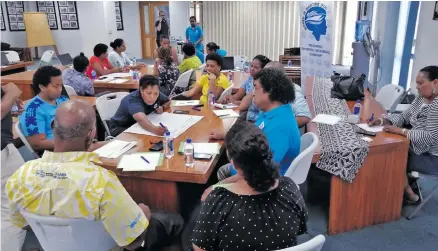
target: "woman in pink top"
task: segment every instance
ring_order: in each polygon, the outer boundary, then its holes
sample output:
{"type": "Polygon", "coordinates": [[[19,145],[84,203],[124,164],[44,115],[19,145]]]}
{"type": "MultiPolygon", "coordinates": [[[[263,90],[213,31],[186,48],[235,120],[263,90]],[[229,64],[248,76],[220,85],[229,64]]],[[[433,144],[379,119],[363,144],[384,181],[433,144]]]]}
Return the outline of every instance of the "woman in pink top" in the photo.
{"type": "Polygon", "coordinates": [[[91,74],[93,70],[96,72],[96,76],[98,77],[100,76],[118,72],[129,71],[129,68],[117,68],[115,67],[109,62],[108,57],[108,46],[100,43],[95,46],[93,50],[94,54],[95,55],[91,57],[89,61],[89,66],[87,70],[86,75],[90,78],[92,78],[91,74]]]}

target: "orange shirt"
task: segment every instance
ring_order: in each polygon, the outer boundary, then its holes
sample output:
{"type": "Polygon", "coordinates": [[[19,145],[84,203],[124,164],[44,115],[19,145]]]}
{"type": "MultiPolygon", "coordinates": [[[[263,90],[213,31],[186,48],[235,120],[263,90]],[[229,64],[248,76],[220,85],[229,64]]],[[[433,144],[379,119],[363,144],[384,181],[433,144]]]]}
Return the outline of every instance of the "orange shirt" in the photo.
{"type": "MultiPolygon", "coordinates": [[[[93,71],[92,64],[96,62],[100,63],[100,64],[104,70],[108,70],[110,69],[109,65],[110,65],[108,58],[106,58],[102,61],[97,57],[96,56],[92,56],[89,61],[89,65],[87,71],[86,70],[86,74],[91,80],[91,72],[93,71]]],[[[100,75],[96,72],[97,75],[95,76],[99,77],[100,75]]]]}

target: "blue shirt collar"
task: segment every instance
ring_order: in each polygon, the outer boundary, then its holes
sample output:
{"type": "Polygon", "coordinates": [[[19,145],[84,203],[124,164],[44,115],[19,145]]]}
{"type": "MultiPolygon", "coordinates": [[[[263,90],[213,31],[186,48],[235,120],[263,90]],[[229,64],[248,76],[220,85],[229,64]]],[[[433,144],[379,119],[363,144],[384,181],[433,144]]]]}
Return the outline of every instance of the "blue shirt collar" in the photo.
{"type": "Polygon", "coordinates": [[[287,109],[291,109],[290,104],[283,104],[267,112],[262,112],[261,115],[269,119],[279,116],[284,115],[287,110],[287,109]]]}

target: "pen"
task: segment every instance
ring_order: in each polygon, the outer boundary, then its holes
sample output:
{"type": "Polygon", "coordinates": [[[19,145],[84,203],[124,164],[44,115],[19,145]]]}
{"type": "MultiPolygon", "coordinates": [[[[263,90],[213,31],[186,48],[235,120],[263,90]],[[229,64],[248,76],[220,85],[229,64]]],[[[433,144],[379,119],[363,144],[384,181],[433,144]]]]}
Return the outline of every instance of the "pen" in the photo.
{"type": "Polygon", "coordinates": [[[151,163],[143,156],[141,156],[142,159],[149,164],[151,163]]]}
{"type": "Polygon", "coordinates": [[[374,119],[374,113],[372,113],[371,118],[370,116],[369,122],[372,122],[374,119]]]}
{"type": "Polygon", "coordinates": [[[217,116],[220,117],[230,116],[230,114],[224,114],[222,115],[217,116]]]}
{"type": "Polygon", "coordinates": [[[164,128],[166,128],[160,121],[159,125],[164,128]]]}

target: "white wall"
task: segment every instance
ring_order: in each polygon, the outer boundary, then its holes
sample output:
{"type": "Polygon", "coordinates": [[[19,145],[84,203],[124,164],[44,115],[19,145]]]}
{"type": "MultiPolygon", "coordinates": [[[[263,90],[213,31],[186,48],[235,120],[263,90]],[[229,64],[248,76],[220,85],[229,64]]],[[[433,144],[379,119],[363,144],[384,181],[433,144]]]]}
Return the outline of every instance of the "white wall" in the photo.
{"type": "Polygon", "coordinates": [[[185,39],[185,32],[186,28],[190,25],[189,20],[190,14],[190,2],[188,1],[170,1],[169,3],[170,27],[171,36],[176,37],[181,37],[184,41],[185,39]]]}
{"type": "Polygon", "coordinates": [[[432,19],[435,5],[435,1],[425,2],[427,1],[421,1],[420,5],[420,9],[418,21],[418,27],[415,48],[411,80],[411,87],[415,92],[415,81],[418,71],[424,67],[431,65],[438,65],[438,48],[437,44],[438,32],[438,21],[432,19]]]}

